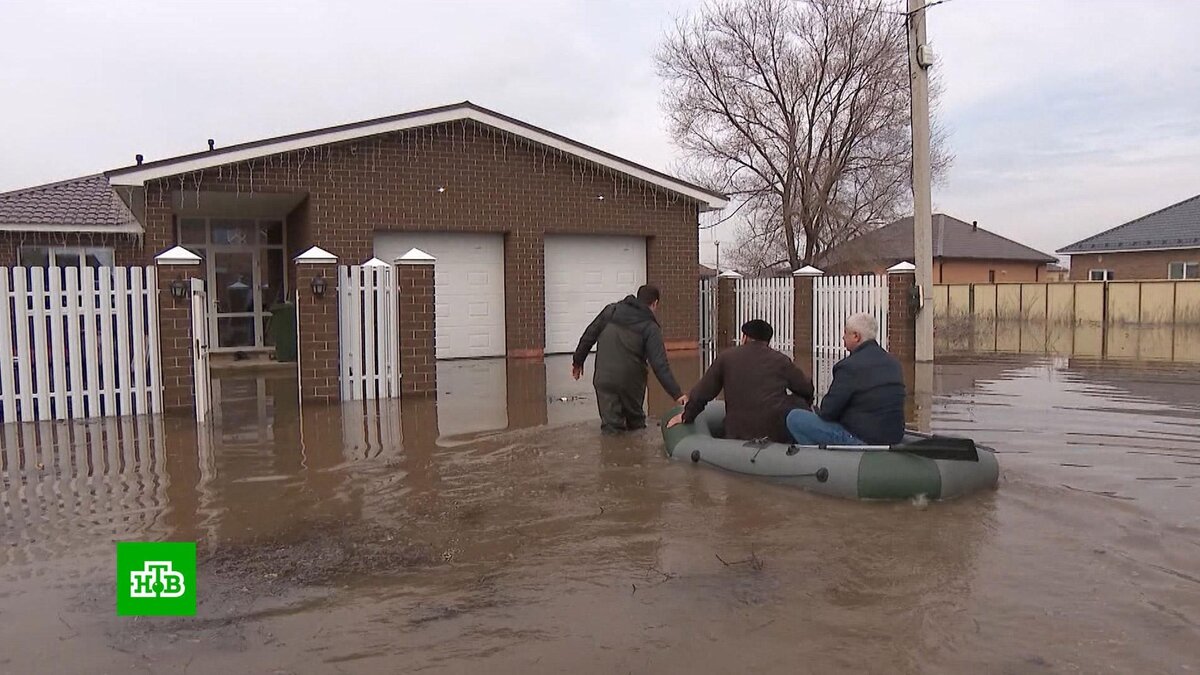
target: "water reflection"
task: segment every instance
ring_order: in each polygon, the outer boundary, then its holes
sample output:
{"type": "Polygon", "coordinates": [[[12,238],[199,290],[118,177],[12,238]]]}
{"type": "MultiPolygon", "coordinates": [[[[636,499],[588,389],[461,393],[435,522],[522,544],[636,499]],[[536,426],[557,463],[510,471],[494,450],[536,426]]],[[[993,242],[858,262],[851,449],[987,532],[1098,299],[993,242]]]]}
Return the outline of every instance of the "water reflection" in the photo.
{"type": "MultiPolygon", "coordinates": [[[[1194,367],[1150,369],[1132,363],[1014,353],[945,359],[930,373],[906,372],[918,391],[928,376],[929,400],[914,399],[913,410],[939,431],[968,433],[1001,448],[1005,474],[998,492],[922,508],[912,503],[868,504],[827,498],[662,458],[657,432],[601,437],[592,400],[561,402],[567,392],[588,397],[591,383],[569,379],[569,360],[504,364],[502,381],[494,370],[469,372],[475,391],[505,402],[476,425],[470,406],[446,397],[299,407],[291,384],[252,380],[222,382],[215,423],[198,429],[188,420],[133,419],[0,428],[5,526],[0,533],[0,595],[16,617],[2,629],[5,642],[39,647],[4,652],[6,672],[35,672],[48,648],[73,671],[123,671],[149,662],[165,672],[200,663],[214,671],[345,669],[359,671],[781,672],[794,668],[797,653],[821,672],[870,670],[882,662],[897,672],[971,672],[982,662],[1003,672],[1050,670],[1168,672],[1194,660],[1197,593],[1195,486],[1200,484],[1200,380],[1194,367]],[[198,540],[205,573],[200,618],[171,622],[122,620],[112,615],[111,545],[117,538],[198,540]],[[30,568],[45,578],[27,583],[30,568]]],[[[703,360],[671,356],[676,375],[689,385],[699,375],[703,360]]],[[[654,415],[672,404],[654,383],[646,400],[654,415]]]]}

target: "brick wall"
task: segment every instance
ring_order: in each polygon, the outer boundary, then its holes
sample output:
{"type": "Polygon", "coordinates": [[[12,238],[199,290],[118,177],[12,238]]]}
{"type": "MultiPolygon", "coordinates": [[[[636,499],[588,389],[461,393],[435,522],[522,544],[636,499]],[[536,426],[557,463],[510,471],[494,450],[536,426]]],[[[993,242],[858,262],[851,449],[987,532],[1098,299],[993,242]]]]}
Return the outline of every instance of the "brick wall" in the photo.
{"type": "Polygon", "coordinates": [[[308,197],[299,215],[289,219],[290,235],[321,246],[346,262],[360,262],[372,256],[374,230],[501,233],[505,235],[507,347],[517,354],[539,355],[544,345],[544,274],[542,254],[545,234],[599,234],[647,236],[647,280],[661,288],[664,295],[660,317],[667,343],[696,347],[698,326],[695,263],[698,246],[698,205],[641,182],[473,122],[455,122],[272,156],[155,181],[146,189],[146,258],[174,244],[175,236],[171,207],[172,194],[182,190],[188,200],[203,202],[204,191],[271,192],[304,192],[308,197]]]}
{"type": "Polygon", "coordinates": [[[297,282],[298,354],[300,373],[300,395],[303,400],[328,403],[340,400],[338,285],[337,265],[333,263],[301,263],[295,265],[297,282]],[[322,274],[326,277],[327,287],[323,296],[315,297],[311,290],[312,280],[322,274]]]}
{"type": "Polygon", "coordinates": [[[1113,271],[1115,280],[1144,280],[1168,278],[1168,267],[1171,262],[1200,262],[1200,248],[1182,250],[1075,255],[1071,256],[1070,280],[1087,281],[1090,269],[1108,269],[1113,271]]]}
{"type": "Polygon", "coordinates": [[[740,339],[740,325],[736,325],[736,278],[719,277],[717,284],[716,348],[718,353],[728,348],[735,346],[740,339]]]}
{"type": "Polygon", "coordinates": [[[171,283],[177,279],[189,280],[200,272],[199,266],[165,266],[158,266],[158,284],[160,356],[162,368],[163,405],[165,410],[178,410],[194,407],[193,345],[195,338],[191,329],[191,294],[190,289],[183,299],[175,300],[170,291],[171,283]]]}
{"type": "MultiPolygon", "coordinates": [[[[908,297],[909,290],[915,282],[915,274],[898,273],[888,275],[889,298],[888,303],[888,344],[887,351],[902,362],[915,361],[916,315],[916,307],[910,304],[908,297]]],[[[932,311],[932,307],[928,306],[928,311],[932,311]]],[[[932,304],[932,297],[927,301],[932,304]]]]}
{"type": "Polygon", "coordinates": [[[793,276],[794,361],[807,373],[812,369],[815,335],[813,321],[814,283],[814,276],[793,276]]]}
{"type": "Polygon", "coordinates": [[[437,391],[435,337],[434,276],[434,264],[401,264],[396,267],[398,278],[399,297],[401,394],[408,396],[434,396],[437,391]]]}

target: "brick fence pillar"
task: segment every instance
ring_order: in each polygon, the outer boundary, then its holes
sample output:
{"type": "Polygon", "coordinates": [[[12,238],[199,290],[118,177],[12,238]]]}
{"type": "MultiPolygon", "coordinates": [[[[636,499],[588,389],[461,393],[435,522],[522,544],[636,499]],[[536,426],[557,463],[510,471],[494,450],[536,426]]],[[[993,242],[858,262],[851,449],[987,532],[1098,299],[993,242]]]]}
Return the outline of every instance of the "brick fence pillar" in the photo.
{"type": "Polygon", "coordinates": [[[337,257],[314,245],[295,258],[296,268],[296,303],[298,342],[299,397],[302,402],[332,403],[340,401],[338,279],[337,257]]]}
{"type": "Polygon", "coordinates": [[[200,269],[201,257],[177,245],[156,256],[159,315],[159,332],[162,393],[164,410],[180,410],[194,407],[195,384],[193,355],[197,336],[192,335],[191,306],[191,279],[202,273],[200,269]]]}
{"type": "Polygon", "coordinates": [[[890,353],[903,363],[912,362],[916,360],[916,316],[917,308],[910,298],[915,285],[915,267],[912,263],[902,262],[888,269],[888,325],[887,348],[890,353]]]}
{"type": "Polygon", "coordinates": [[[716,330],[716,351],[719,355],[721,351],[737,345],[740,327],[736,325],[737,307],[736,288],[737,280],[743,277],[738,273],[732,270],[721,273],[718,277],[717,287],[716,330]]]}
{"type": "Polygon", "coordinates": [[[809,265],[793,272],[793,305],[794,315],[793,319],[794,361],[807,373],[814,367],[813,355],[815,351],[815,328],[813,320],[815,278],[823,274],[821,270],[809,265]]]}
{"type": "Polygon", "coordinates": [[[435,396],[437,392],[435,293],[435,258],[421,250],[413,248],[396,261],[396,273],[399,292],[399,337],[401,384],[401,396],[435,396]]]}

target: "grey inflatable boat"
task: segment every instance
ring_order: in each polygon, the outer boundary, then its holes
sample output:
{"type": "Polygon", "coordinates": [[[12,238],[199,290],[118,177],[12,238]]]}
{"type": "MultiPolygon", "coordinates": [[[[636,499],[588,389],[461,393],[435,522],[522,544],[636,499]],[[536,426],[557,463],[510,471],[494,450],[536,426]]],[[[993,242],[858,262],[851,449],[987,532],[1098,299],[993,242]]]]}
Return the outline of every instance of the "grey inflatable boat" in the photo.
{"type": "Polygon", "coordinates": [[[907,431],[902,443],[891,446],[819,446],[791,445],[762,441],[729,440],[722,438],[725,408],[724,401],[712,401],[692,424],[681,424],[668,429],[666,422],[683,409],[678,407],[663,417],[661,424],[666,453],[672,459],[713,466],[736,473],[762,477],[831,496],[876,500],[908,499],[923,496],[932,500],[953,498],[997,487],[999,471],[994,449],[976,445],[971,439],[927,435],[907,431]]]}

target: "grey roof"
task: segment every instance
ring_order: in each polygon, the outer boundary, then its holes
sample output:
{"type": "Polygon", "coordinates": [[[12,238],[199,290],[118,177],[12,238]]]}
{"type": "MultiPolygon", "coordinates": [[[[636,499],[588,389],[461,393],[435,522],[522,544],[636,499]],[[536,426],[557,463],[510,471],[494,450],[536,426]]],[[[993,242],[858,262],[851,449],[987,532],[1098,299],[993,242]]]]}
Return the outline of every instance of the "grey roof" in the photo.
{"type": "MultiPolygon", "coordinates": [[[[1057,262],[1056,258],[964,221],[939,213],[932,216],[933,258],[1023,261],[1048,263],[1057,262]]],[[[827,265],[831,266],[852,261],[875,260],[914,260],[914,237],[913,218],[909,216],[855,238],[827,252],[817,266],[827,265]]]]}
{"type": "Polygon", "coordinates": [[[1191,198],[1128,222],[1060,249],[1056,252],[1072,254],[1107,251],[1166,249],[1200,247],[1200,195],[1191,198]]]}
{"type": "Polygon", "coordinates": [[[140,232],[141,228],[134,215],[118,195],[104,175],[98,174],[0,194],[0,229],[38,231],[95,231],[140,232]]]}

